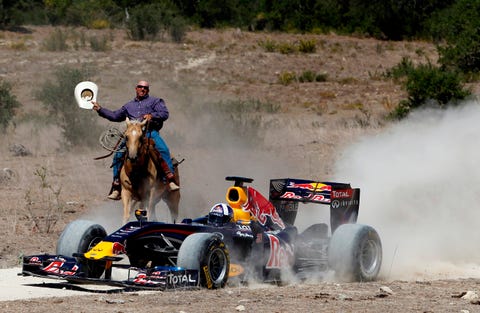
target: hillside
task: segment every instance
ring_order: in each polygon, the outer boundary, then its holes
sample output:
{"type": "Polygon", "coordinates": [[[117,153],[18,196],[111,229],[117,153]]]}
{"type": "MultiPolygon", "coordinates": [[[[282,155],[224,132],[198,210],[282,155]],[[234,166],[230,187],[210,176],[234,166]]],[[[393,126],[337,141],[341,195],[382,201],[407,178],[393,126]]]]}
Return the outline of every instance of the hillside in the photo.
{"type": "MultiPolygon", "coordinates": [[[[44,110],[34,95],[45,81],[52,80],[55,69],[61,66],[78,66],[89,64],[95,69],[92,79],[100,87],[98,100],[102,105],[114,110],[134,96],[134,86],[139,79],[150,81],[152,95],[164,98],[171,114],[162,131],[175,157],[186,160],[180,167],[182,188],[181,217],[203,214],[215,203],[223,200],[227,183],[223,178],[228,175],[253,177],[258,190],[266,191],[269,178],[290,176],[324,180],[337,179],[334,164],[348,146],[368,134],[380,133],[388,123],[384,118],[405,95],[399,83],[384,78],[383,73],[407,56],[416,62],[436,61],[436,48],[427,42],[389,42],[334,35],[308,35],[243,32],[239,30],[195,30],[188,33],[184,43],[128,41],[122,30],[61,29],[68,37],[69,50],[61,52],[48,52],[43,47],[56,29],[49,27],[30,27],[30,33],[0,32],[0,77],[13,85],[12,92],[22,104],[12,127],[0,138],[1,168],[8,168],[14,173],[11,178],[6,174],[0,175],[0,237],[0,268],[18,266],[18,257],[26,254],[54,251],[57,238],[66,223],[78,218],[92,218],[111,230],[121,224],[121,204],[105,199],[111,181],[110,158],[94,162],[93,158],[108,153],[99,146],[66,148],[58,128],[39,117],[44,110]],[[262,106],[274,105],[272,112],[244,112],[240,109],[222,116],[212,111],[212,103],[220,106],[228,101],[257,102],[262,106]],[[312,53],[267,51],[266,47],[273,43],[293,47],[306,40],[316,42],[316,51],[312,53]],[[326,76],[326,81],[281,83],[287,72],[300,76],[306,70],[326,76]],[[90,37],[107,38],[108,48],[104,51],[93,51],[87,43],[90,37]],[[11,149],[13,144],[22,144],[31,154],[24,156],[16,156],[11,149]],[[229,128],[232,118],[243,126],[236,131],[229,128]],[[47,188],[40,187],[43,178],[48,184],[47,188]]],[[[366,292],[360,292],[356,285],[330,284],[282,288],[279,296],[272,289],[219,291],[206,297],[203,291],[189,293],[185,301],[195,303],[205,298],[197,310],[185,308],[186,312],[222,311],[209,308],[206,300],[227,295],[232,296],[231,312],[240,303],[260,303],[259,311],[265,312],[279,300],[286,301],[285,307],[276,307],[279,313],[294,308],[296,298],[290,295],[303,295],[305,302],[321,309],[323,303],[330,303],[330,310],[341,301],[345,311],[357,311],[355,307],[374,312],[384,312],[401,303],[410,304],[411,293],[419,293],[425,287],[396,281],[395,287],[404,292],[382,303],[376,291],[382,283],[367,284],[366,292]],[[351,305],[342,300],[339,293],[353,299],[351,305]],[[258,300],[260,293],[267,293],[266,303],[258,300]]],[[[169,293],[165,301],[184,304],[180,293],[169,293]]],[[[436,281],[433,285],[444,296],[446,283],[436,281]]],[[[440,308],[451,300],[445,296],[432,307],[440,308]]],[[[117,126],[99,118],[98,122],[105,128],[117,126]]],[[[22,302],[26,309],[45,302],[22,302]]],[[[146,306],[155,307],[156,301],[144,299],[146,306]]],[[[435,292],[425,291],[424,296],[440,297],[435,292]]],[[[466,288],[458,280],[454,288],[466,288]]],[[[298,312],[308,311],[311,307],[298,308],[298,312]]],[[[158,206],[157,215],[162,215],[163,207],[158,206]]],[[[63,305],[70,305],[67,300],[60,300],[63,305]]],[[[136,301],[124,296],[128,303],[136,301]]],[[[79,306],[81,301],[77,299],[74,305],[79,306]]],[[[419,307],[408,306],[413,311],[419,307]]],[[[180,309],[168,307],[170,311],[180,309]]]]}

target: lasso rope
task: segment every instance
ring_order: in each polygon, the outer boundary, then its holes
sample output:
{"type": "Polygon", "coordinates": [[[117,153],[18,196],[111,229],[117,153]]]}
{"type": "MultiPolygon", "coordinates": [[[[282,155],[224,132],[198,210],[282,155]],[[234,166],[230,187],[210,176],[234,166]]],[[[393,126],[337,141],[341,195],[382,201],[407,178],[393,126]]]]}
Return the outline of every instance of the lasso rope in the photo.
{"type": "Polygon", "coordinates": [[[119,143],[124,137],[123,132],[122,132],[118,129],[114,127],[113,127],[106,130],[100,135],[99,142],[102,147],[108,151],[113,152],[121,151],[125,151],[125,147],[121,148],[119,148],[119,143]]]}

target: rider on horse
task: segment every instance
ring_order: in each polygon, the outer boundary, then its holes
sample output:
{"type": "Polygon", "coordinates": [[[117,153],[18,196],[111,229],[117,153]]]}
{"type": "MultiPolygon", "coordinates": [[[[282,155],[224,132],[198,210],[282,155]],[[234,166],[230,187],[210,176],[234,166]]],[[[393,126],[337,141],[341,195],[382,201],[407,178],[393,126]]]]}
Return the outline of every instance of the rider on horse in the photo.
{"type": "MultiPolygon", "coordinates": [[[[149,83],[146,81],[139,81],[135,87],[136,95],[134,99],[128,102],[119,109],[114,111],[101,107],[97,102],[93,102],[93,108],[99,115],[111,121],[118,122],[125,121],[127,117],[131,120],[137,119],[146,119],[148,127],[146,130],[146,137],[154,140],[156,149],[158,150],[161,156],[160,166],[164,173],[169,186],[172,191],[179,189],[174,177],[174,168],[169,150],[165,142],[160,135],[158,131],[162,128],[163,122],[169,118],[169,112],[163,99],[157,98],[149,95],[149,83]]],[[[125,152],[120,149],[114,155],[112,166],[113,170],[113,181],[111,191],[107,198],[114,200],[119,200],[121,187],[120,180],[120,170],[123,164],[125,152]]],[[[118,148],[122,148],[126,145],[123,141],[118,148]]]]}

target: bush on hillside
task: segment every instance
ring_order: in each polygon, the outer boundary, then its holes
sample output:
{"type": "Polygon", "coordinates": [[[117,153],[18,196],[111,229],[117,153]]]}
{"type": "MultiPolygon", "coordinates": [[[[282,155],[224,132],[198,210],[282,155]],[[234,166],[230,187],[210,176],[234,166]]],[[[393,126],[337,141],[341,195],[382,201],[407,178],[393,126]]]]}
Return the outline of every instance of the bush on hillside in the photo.
{"type": "Polygon", "coordinates": [[[181,16],[180,17],[176,7],[173,3],[167,0],[162,0],[151,4],[139,5],[133,8],[130,13],[130,16],[127,22],[127,28],[129,37],[134,40],[166,40],[166,35],[169,35],[172,40],[176,42],[181,42],[185,36],[186,28],[186,23],[181,16]]]}
{"type": "Polygon", "coordinates": [[[0,129],[5,130],[11,122],[11,121],[15,114],[15,109],[22,105],[17,101],[15,96],[11,94],[11,84],[5,81],[0,80],[0,129]]]}
{"type": "Polygon", "coordinates": [[[431,37],[440,43],[438,46],[439,58],[439,63],[443,66],[452,70],[459,70],[465,73],[473,73],[480,72],[480,0],[457,0],[449,7],[438,12],[429,21],[431,37]]]}
{"type": "Polygon", "coordinates": [[[391,118],[400,119],[406,117],[411,110],[428,105],[443,108],[450,105],[457,105],[458,101],[464,99],[472,93],[463,87],[463,81],[462,77],[458,72],[446,70],[442,68],[434,66],[430,63],[419,65],[406,71],[406,75],[405,88],[408,93],[408,99],[401,101],[395,109],[390,115],[391,118]]]}
{"type": "Polygon", "coordinates": [[[62,129],[64,137],[69,146],[83,146],[92,145],[98,142],[98,136],[100,133],[100,129],[97,123],[98,115],[89,110],[80,109],[77,105],[74,95],[75,86],[81,81],[90,80],[92,76],[92,71],[86,66],[79,68],[73,68],[66,66],[59,66],[54,73],[54,80],[46,80],[36,94],[36,98],[41,101],[49,118],[49,122],[56,124],[62,129]]]}

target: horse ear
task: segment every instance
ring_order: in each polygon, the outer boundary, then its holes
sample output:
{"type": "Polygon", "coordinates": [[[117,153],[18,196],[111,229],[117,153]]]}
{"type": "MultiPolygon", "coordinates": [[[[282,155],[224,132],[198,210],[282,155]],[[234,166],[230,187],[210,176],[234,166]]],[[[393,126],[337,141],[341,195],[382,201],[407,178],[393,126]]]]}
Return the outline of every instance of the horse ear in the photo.
{"type": "Polygon", "coordinates": [[[149,120],[145,119],[139,124],[142,126],[146,125],[146,124],[148,121],[149,120]]]}
{"type": "Polygon", "coordinates": [[[130,120],[127,116],[126,118],[126,122],[128,126],[130,124],[130,120]]]}

